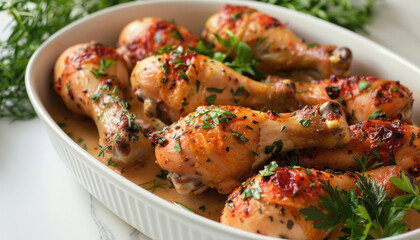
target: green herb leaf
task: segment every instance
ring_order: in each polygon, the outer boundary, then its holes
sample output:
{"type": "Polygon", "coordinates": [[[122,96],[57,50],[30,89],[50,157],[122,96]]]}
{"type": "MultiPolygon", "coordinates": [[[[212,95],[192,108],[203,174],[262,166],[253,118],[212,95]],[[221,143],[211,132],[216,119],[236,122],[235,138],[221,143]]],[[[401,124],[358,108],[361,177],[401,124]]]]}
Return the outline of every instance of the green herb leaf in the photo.
{"type": "Polygon", "coordinates": [[[107,163],[108,166],[112,166],[116,167],[118,164],[112,161],[112,159],[111,157],[108,161],[108,165],[107,163]]]}
{"type": "Polygon", "coordinates": [[[367,81],[363,80],[361,80],[358,85],[358,89],[360,92],[371,86],[371,83],[367,81]]]}
{"type": "Polygon", "coordinates": [[[180,141],[178,139],[175,143],[174,148],[179,154],[181,151],[180,141]]]}
{"type": "Polygon", "coordinates": [[[196,92],[198,95],[199,91],[201,82],[197,80],[196,81],[196,92]]]}
{"type": "Polygon", "coordinates": [[[226,88],[221,89],[217,88],[207,88],[207,91],[210,92],[222,93],[225,89],[226,88]]]}
{"type": "Polygon", "coordinates": [[[241,197],[243,200],[248,198],[252,196],[254,199],[259,200],[261,196],[260,194],[262,193],[262,189],[259,187],[255,188],[248,188],[244,190],[241,196],[241,197]]]}
{"type": "Polygon", "coordinates": [[[214,102],[217,96],[215,95],[211,95],[206,98],[206,102],[210,105],[212,105],[214,102]]]}
{"type": "Polygon", "coordinates": [[[385,119],[386,117],[386,113],[382,112],[382,109],[378,109],[378,110],[371,114],[369,117],[370,120],[381,119],[385,119]]]}
{"type": "Polygon", "coordinates": [[[264,166],[264,169],[259,171],[259,172],[262,177],[266,177],[274,175],[278,167],[279,167],[276,161],[271,161],[269,165],[264,166]]]}
{"type": "Polygon", "coordinates": [[[182,70],[178,70],[178,72],[183,79],[188,83],[189,81],[189,79],[186,73],[182,70]]]}
{"type": "Polygon", "coordinates": [[[298,122],[301,124],[301,125],[306,127],[307,126],[308,126],[311,121],[311,119],[303,119],[298,122]]]}
{"type": "Polygon", "coordinates": [[[265,154],[273,153],[271,154],[276,155],[280,153],[282,149],[283,145],[283,141],[280,139],[276,141],[274,141],[271,145],[267,145],[265,148],[265,154]]]}
{"type": "Polygon", "coordinates": [[[245,143],[249,141],[249,139],[248,139],[244,136],[238,132],[234,130],[231,131],[233,136],[234,136],[240,140],[245,143]]]}

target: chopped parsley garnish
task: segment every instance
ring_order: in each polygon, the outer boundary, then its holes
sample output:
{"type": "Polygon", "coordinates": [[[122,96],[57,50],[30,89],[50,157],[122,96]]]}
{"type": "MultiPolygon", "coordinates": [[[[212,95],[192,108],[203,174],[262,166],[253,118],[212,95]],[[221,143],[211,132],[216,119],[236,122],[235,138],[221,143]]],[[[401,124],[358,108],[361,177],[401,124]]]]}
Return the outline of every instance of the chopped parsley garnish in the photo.
{"type": "Polygon", "coordinates": [[[225,89],[226,88],[221,89],[217,88],[207,88],[207,91],[210,92],[222,93],[225,89]]]}
{"type": "Polygon", "coordinates": [[[237,89],[233,94],[233,98],[234,102],[238,102],[237,101],[236,97],[240,95],[246,96],[245,97],[246,100],[250,95],[250,93],[244,88],[246,87],[241,86],[237,88],[237,89]]]}
{"type": "Polygon", "coordinates": [[[59,122],[57,123],[59,127],[65,127],[68,125],[65,123],[59,122]]]}
{"type": "Polygon", "coordinates": [[[309,92],[309,90],[301,90],[303,91],[298,91],[295,93],[300,94],[304,94],[309,92]]]}
{"type": "Polygon", "coordinates": [[[397,92],[399,90],[395,87],[393,87],[390,89],[394,92],[397,92]]]}
{"type": "Polygon", "coordinates": [[[201,83],[200,81],[196,80],[196,89],[197,95],[199,92],[199,91],[201,83]]]}
{"type": "Polygon", "coordinates": [[[285,131],[283,130],[287,127],[285,125],[281,127],[281,131],[285,131]]]}
{"type": "Polygon", "coordinates": [[[209,96],[205,99],[208,104],[211,105],[213,104],[217,96],[215,95],[211,95],[209,96]]]}
{"type": "Polygon", "coordinates": [[[93,100],[93,103],[96,103],[100,98],[102,94],[99,92],[98,92],[94,94],[89,97],[93,100]]]}
{"type": "Polygon", "coordinates": [[[108,164],[106,165],[116,167],[118,164],[112,161],[112,159],[111,157],[108,161],[108,164]]]}
{"type": "Polygon", "coordinates": [[[160,63],[160,67],[162,68],[161,72],[162,70],[162,73],[166,74],[169,70],[165,63],[160,63]]]}
{"type": "Polygon", "coordinates": [[[157,174],[156,177],[161,178],[159,179],[166,180],[167,178],[167,176],[169,172],[165,170],[161,169],[160,172],[160,174],[157,174]]]}
{"type": "Polygon", "coordinates": [[[178,72],[183,79],[188,83],[189,81],[189,79],[186,73],[182,70],[178,70],[178,72]]]}
{"type": "Polygon", "coordinates": [[[178,139],[175,143],[174,148],[179,154],[181,151],[180,141],[178,139]]]}
{"type": "Polygon", "coordinates": [[[94,70],[90,70],[90,72],[96,77],[94,78],[99,78],[99,76],[108,76],[108,74],[104,71],[107,69],[112,66],[116,64],[116,62],[105,58],[102,58],[100,62],[101,67],[99,68],[95,68],[94,70]]]}
{"type": "Polygon", "coordinates": [[[206,209],[205,205],[201,205],[199,208],[199,210],[203,212],[204,213],[206,209]]]}
{"type": "Polygon", "coordinates": [[[249,141],[249,139],[248,139],[244,136],[238,132],[234,130],[231,131],[233,136],[234,136],[240,140],[245,143],[249,141]]]}
{"type": "Polygon", "coordinates": [[[100,156],[104,157],[105,152],[107,149],[111,149],[111,145],[107,145],[103,146],[102,145],[98,145],[100,151],[99,152],[97,155],[97,157],[101,157],[100,156]]]}
{"type": "Polygon", "coordinates": [[[234,20],[236,20],[240,18],[242,14],[242,12],[239,12],[235,14],[230,15],[232,16],[230,17],[234,20]]]}
{"type": "Polygon", "coordinates": [[[371,86],[371,83],[365,80],[361,80],[358,85],[358,89],[360,92],[371,86]]]}
{"type": "Polygon", "coordinates": [[[311,48],[312,47],[319,45],[318,43],[314,42],[312,43],[307,43],[306,45],[311,48]]]}
{"type": "Polygon", "coordinates": [[[382,112],[382,109],[378,109],[378,110],[371,114],[369,117],[370,120],[381,119],[385,119],[386,117],[386,113],[382,112]]]}
{"type": "Polygon", "coordinates": [[[301,125],[306,127],[307,126],[308,126],[311,121],[311,119],[303,119],[298,122],[301,124],[301,125]]]}
{"type": "Polygon", "coordinates": [[[182,35],[177,28],[174,27],[172,30],[173,32],[171,35],[171,37],[173,37],[182,41],[183,39],[184,41],[184,39],[182,35]]]}
{"type": "Polygon", "coordinates": [[[248,188],[244,190],[241,196],[241,197],[243,200],[248,198],[252,196],[254,199],[259,200],[261,196],[260,194],[262,193],[262,189],[259,187],[255,188],[248,188]]]}
{"type": "Polygon", "coordinates": [[[251,130],[255,130],[253,128],[248,125],[246,125],[246,129],[247,128],[251,130]]]}
{"type": "Polygon", "coordinates": [[[182,60],[181,58],[177,58],[169,62],[174,63],[176,63],[174,67],[174,68],[178,68],[179,66],[186,65],[182,60]]]}
{"type": "Polygon", "coordinates": [[[271,145],[267,145],[265,148],[265,154],[273,153],[271,154],[276,155],[280,153],[282,149],[283,145],[283,143],[281,139],[280,139],[276,141],[274,141],[271,145]]]}
{"type": "Polygon", "coordinates": [[[414,131],[413,133],[412,131],[411,136],[409,142],[409,146],[412,147],[410,146],[414,146],[413,141],[415,137],[414,131]]]}
{"type": "Polygon", "coordinates": [[[313,182],[309,184],[309,187],[315,187],[316,185],[317,184],[313,182]]]}
{"type": "Polygon", "coordinates": [[[260,170],[259,172],[262,177],[266,177],[274,175],[279,166],[278,165],[276,161],[271,161],[269,165],[265,165],[263,170],[260,170]]]}
{"type": "Polygon", "coordinates": [[[70,94],[71,88],[71,82],[67,82],[66,87],[67,85],[67,90],[68,94],[70,94]]]}

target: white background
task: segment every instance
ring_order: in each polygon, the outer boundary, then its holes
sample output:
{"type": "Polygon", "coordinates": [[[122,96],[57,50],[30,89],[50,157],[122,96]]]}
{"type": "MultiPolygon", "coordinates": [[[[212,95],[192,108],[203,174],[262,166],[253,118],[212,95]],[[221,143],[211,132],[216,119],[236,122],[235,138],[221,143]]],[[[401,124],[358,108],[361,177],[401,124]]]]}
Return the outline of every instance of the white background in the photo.
{"type": "MultiPolygon", "coordinates": [[[[120,239],[147,239],[143,235],[121,220],[99,203],[72,178],[61,163],[53,149],[45,130],[39,118],[28,121],[10,122],[4,118],[0,120],[0,240],[29,239],[40,239],[44,240],[55,239],[99,239],[103,240],[120,239]]],[[[414,0],[382,0],[377,3],[373,23],[367,28],[370,33],[367,37],[390,49],[420,67],[420,1],[414,0]]],[[[7,23],[7,18],[4,13],[0,13],[0,31],[7,23]]],[[[4,39],[5,33],[0,32],[0,38],[4,39]]]]}

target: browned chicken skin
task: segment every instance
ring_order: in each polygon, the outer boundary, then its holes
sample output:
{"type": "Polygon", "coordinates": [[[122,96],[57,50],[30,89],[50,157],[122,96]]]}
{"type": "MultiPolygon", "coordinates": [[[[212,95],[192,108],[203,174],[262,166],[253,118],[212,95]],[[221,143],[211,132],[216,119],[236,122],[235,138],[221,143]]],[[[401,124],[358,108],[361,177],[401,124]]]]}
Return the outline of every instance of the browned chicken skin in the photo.
{"type": "MultiPolygon", "coordinates": [[[[410,122],[412,113],[413,98],[410,90],[396,81],[384,80],[379,78],[366,76],[354,76],[346,78],[338,78],[334,77],[320,81],[304,82],[296,82],[296,97],[299,101],[301,105],[315,105],[330,100],[340,100],[342,104],[348,120],[350,124],[361,122],[368,119],[376,111],[381,110],[381,114],[386,114],[381,118],[390,120],[399,119],[410,122]]],[[[269,78],[273,82],[277,82],[273,78],[269,78]]]]}
{"type": "MultiPolygon", "coordinates": [[[[331,169],[344,171],[357,170],[362,170],[353,157],[361,159],[365,156],[371,158],[369,166],[376,161],[382,162],[384,166],[397,164],[404,170],[419,180],[420,174],[420,128],[397,120],[391,121],[374,120],[372,121],[365,121],[361,123],[350,126],[351,136],[350,142],[343,148],[338,148],[333,150],[321,149],[312,149],[299,152],[299,165],[305,167],[310,167],[318,169],[331,169]],[[376,156],[379,156],[379,160],[376,156]]],[[[279,161],[287,163],[291,160],[283,159],[279,161]]],[[[293,158],[297,158],[294,153],[291,153],[293,158]]]]}
{"type": "Polygon", "coordinates": [[[200,107],[193,113],[173,124],[161,132],[154,133],[149,137],[157,145],[155,150],[157,162],[162,168],[171,172],[169,177],[178,192],[183,193],[198,193],[204,190],[206,186],[217,189],[221,194],[228,194],[246,178],[250,176],[253,170],[263,165],[268,158],[281,152],[311,147],[318,147],[331,148],[344,145],[350,140],[348,126],[339,104],[331,101],[320,105],[305,108],[296,112],[277,115],[270,112],[258,112],[246,108],[221,106],[217,107],[200,107]]]}
{"type": "MultiPolygon", "coordinates": [[[[237,228],[252,232],[270,236],[287,238],[292,239],[303,239],[320,240],[325,238],[329,234],[323,230],[313,228],[314,222],[305,220],[304,215],[299,212],[300,209],[306,208],[310,205],[321,208],[319,196],[325,195],[329,193],[320,185],[326,185],[328,180],[332,187],[338,186],[339,189],[349,190],[352,189],[356,190],[356,194],[360,194],[355,185],[355,181],[359,178],[354,173],[346,173],[342,175],[337,175],[327,172],[312,169],[298,168],[278,168],[273,176],[263,177],[259,174],[249,179],[232,193],[229,197],[223,210],[221,218],[221,223],[237,228]],[[243,199],[242,195],[245,189],[260,188],[260,200],[250,197],[243,199]]],[[[372,177],[376,183],[380,184],[384,187],[388,197],[398,196],[403,193],[390,181],[390,177],[400,177],[401,171],[401,166],[393,166],[391,167],[385,167],[362,173],[372,177]]]]}
{"type": "Polygon", "coordinates": [[[122,90],[126,89],[128,93],[129,76],[126,64],[122,57],[118,54],[114,48],[103,46],[94,42],[83,44],[78,44],[67,49],[57,60],[54,71],[54,89],[62,98],[66,106],[74,113],[87,116],[93,120],[98,128],[99,136],[99,143],[101,150],[102,161],[108,165],[112,164],[122,168],[141,162],[148,151],[152,151],[152,146],[145,136],[143,136],[141,125],[146,125],[143,121],[135,118],[135,115],[129,111],[129,106],[124,100],[124,95],[122,90]]]}
{"type": "Polygon", "coordinates": [[[131,70],[135,66],[137,62],[145,58],[154,54],[158,50],[167,45],[182,45],[196,47],[198,40],[198,38],[183,27],[174,24],[155,17],[148,17],[135,20],[127,24],[121,32],[119,37],[118,50],[124,57],[128,63],[131,70]]]}
{"type": "Polygon", "coordinates": [[[165,123],[171,123],[193,111],[199,106],[206,105],[238,105],[259,110],[265,108],[280,112],[295,110],[298,105],[294,96],[295,92],[294,85],[290,80],[281,81],[266,84],[252,80],[238,73],[221,63],[199,54],[178,47],[173,50],[162,55],[150,57],[139,62],[134,69],[131,75],[131,84],[135,95],[144,101],[146,114],[150,116],[158,115],[165,123]]]}
{"type": "Polygon", "coordinates": [[[281,70],[312,69],[319,73],[319,79],[327,78],[331,75],[344,76],[349,75],[352,58],[351,51],[347,48],[340,48],[330,45],[318,45],[311,47],[306,44],[283,24],[276,19],[249,7],[243,6],[238,6],[226,5],[220,9],[218,13],[210,17],[202,34],[203,39],[215,45],[213,50],[225,52],[226,50],[216,39],[214,34],[218,34],[224,39],[228,39],[229,37],[225,30],[230,30],[242,41],[246,43],[252,48],[254,58],[261,62],[260,67],[264,72],[271,73],[281,70]]]}

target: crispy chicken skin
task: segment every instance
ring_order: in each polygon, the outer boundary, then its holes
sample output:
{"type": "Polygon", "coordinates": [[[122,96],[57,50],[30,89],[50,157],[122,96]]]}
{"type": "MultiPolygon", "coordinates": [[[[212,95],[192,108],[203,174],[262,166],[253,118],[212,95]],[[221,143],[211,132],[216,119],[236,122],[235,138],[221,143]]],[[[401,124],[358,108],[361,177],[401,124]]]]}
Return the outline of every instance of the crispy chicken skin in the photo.
{"type": "Polygon", "coordinates": [[[146,114],[150,116],[158,115],[160,119],[167,123],[171,123],[193,111],[199,106],[206,105],[235,105],[253,108],[259,110],[265,108],[275,111],[282,112],[295,110],[298,106],[296,101],[294,84],[289,80],[266,84],[252,80],[236,72],[232,69],[219,62],[179,47],[174,50],[157,56],[153,56],[138,62],[131,75],[131,85],[136,96],[144,101],[146,114]]]}
{"type": "MultiPolygon", "coordinates": [[[[265,235],[293,239],[303,239],[320,240],[326,238],[328,233],[323,230],[313,228],[314,222],[305,220],[304,215],[299,212],[300,209],[306,208],[310,205],[321,208],[319,197],[329,193],[320,185],[327,184],[328,180],[332,187],[338,186],[338,188],[346,190],[355,189],[357,194],[361,194],[356,189],[355,181],[359,178],[354,173],[346,173],[342,175],[337,175],[327,172],[312,169],[296,168],[278,168],[273,176],[263,177],[259,174],[249,179],[239,187],[230,195],[222,212],[221,223],[248,231],[265,235]],[[242,193],[246,189],[260,187],[262,191],[260,199],[251,198],[242,199],[242,193]]],[[[385,167],[363,173],[370,176],[378,183],[383,184],[388,197],[398,196],[401,192],[396,186],[391,183],[390,177],[400,177],[401,169],[400,165],[399,166],[385,167]]]]}
{"type": "MultiPolygon", "coordinates": [[[[420,175],[420,129],[417,127],[398,120],[393,121],[371,120],[350,126],[351,136],[350,142],[343,148],[338,148],[333,150],[317,149],[306,150],[300,152],[300,165],[306,167],[310,167],[318,169],[331,169],[344,171],[355,170],[360,170],[360,166],[356,162],[353,157],[361,158],[367,155],[371,158],[370,164],[376,161],[382,162],[384,166],[398,164],[402,169],[418,179],[420,175]],[[374,156],[379,155],[380,159],[374,156]]],[[[289,160],[283,159],[283,163],[289,160]]]]}
{"type": "Polygon", "coordinates": [[[124,27],[120,34],[118,44],[118,52],[123,55],[128,64],[130,69],[131,69],[135,66],[137,62],[145,58],[154,54],[158,50],[167,45],[182,45],[196,47],[198,40],[198,38],[183,27],[179,26],[155,17],[145,17],[132,21],[124,27]]]}
{"type": "Polygon", "coordinates": [[[93,120],[97,127],[99,135],[99,144],[104,150],[102,156],[102,161],[107,165],[111,161],[121,167],[126,167],[138,163],[143,160],[146,152],[154,151],[151,144],[143,134],[141,125],[145,126],[147,124],[139,119],[135,119],[135,115],[128,110],[128,105],[124,100],[123,89],[128,88],[129,80],[129,75],[126,64],[123,58],[118,54],[114,48],[91,42],[92,43],[78,44],[73,46],[64,51],[56,62],[54,73],[54,89],[62,98],[66,106],[74,113],[87,116],[93,120]]]}
{"type": "Polygon", "coordinates": [[[224,39],[228,39],[229,35],[225,31],[230,30],[242,41],[246,43],[252,48],[254,58],[261,62],[260,67],[265,73],[273,73],[280,70],[286,70],[309,69],[319,72],[319,79],[327,78],[331,75],[344,76],[349,75],[352,58],[351,51],[347,48],[338,48],[332,45],[318,45],[311,47],[306,44],[282,23],[276,19],[249,7],[243,6],[233,6],[228,4],[221,8],[218,13],[212,16],[207,20],[205,28],[202,34],[203,39],[213,44],[216,51],[227,51],[216,39],[215,34],[217,34],[224,39]]]}
{"type": "Polygon", "coordinates": [[[150,139],[157,145],[155,151],[157,162],[162,168],[170,172],[169,177],[178,192],[183,193],[198,193],[204,190],[204,185],[217,189],[219,193],[228,194],[244,180],[251,175],[253,170],[261,166],[272,156],[281,152],[311,147],[317,147],[332,148],[338,146],[342,146],[350,140],[348,126],[340,106],[337,102],[330,101],[316,106],[306,107],[296,112],[277,115],[271,112],[258,112],[248,108],[228,106],[210,107],[200,107],[193,113],[173,124],[163,131],[151,134],[150,139]]]}
{"type": "MultiPolygon", "coordinates": [[[[367,76],[352,76],[347,78],[342,78],[332,77],[321,81],[303,82],[296,82],[296,97],[299,101],[301,105],[315,105],[330,100],[337,100],[341,98],[344,112],[345,111],[349,124],[357,123],[368,120],[371,114],[379,110],[386,115],[383,118],[391,120],[398,119],[410,122],[412,113],[413,98],[410,90],[406,87],[402,85],[397,81],[393,81],[367,76]],[[361,87],[362,91],[359,90],[359,86],[361,87]],[[363,89],[367,84],[369,86],[363,89]]],[[[277,82],[272,77],[270,82],[277,82]]]]}

